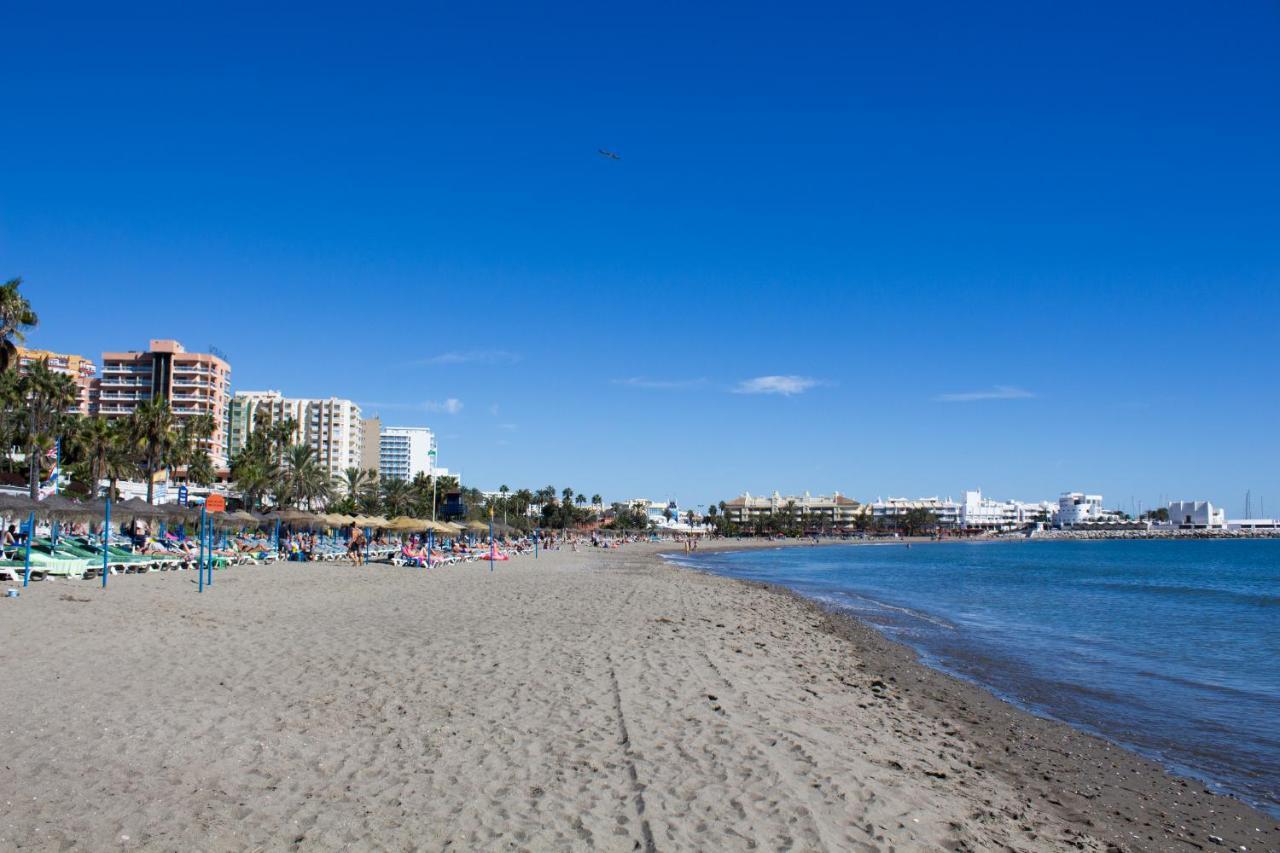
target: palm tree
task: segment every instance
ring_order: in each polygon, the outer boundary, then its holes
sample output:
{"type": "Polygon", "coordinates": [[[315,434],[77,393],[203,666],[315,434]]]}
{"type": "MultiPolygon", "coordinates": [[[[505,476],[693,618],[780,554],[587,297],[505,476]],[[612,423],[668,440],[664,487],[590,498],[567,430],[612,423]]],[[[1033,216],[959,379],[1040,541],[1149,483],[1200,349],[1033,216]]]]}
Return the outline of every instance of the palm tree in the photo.
{"type": "Polygon", "coordinates": [[[356,467],[346,467],[336,479],[344,494],[353,498],[360,494],[366,487],[368,480],[368,471],[356,467]]]}
{"type": "Polygon", "coordinates": [[[383,482],[381,489],[381,495],[384,509],[388,518],[407,514],[413,502],[413,497],[410,483],[397,478],[390,478],[383,482]]]}
{"type": "Polygon", "coordinates": [[[258,507],[259,497],[271,490],[277,478],[279,470],[277,465],[270,459],[265,459],[246,450],[239,453],[231,463],[231,477],[241,492],[247,509],[254,512],[258,507]]]}
{"type": "Polygon", "coordinates": [[[52,371],[42,360],[32,363],[18,381],[15,389],[26,413],[24,450],[28,465],[28,482],[30,498],[34,500],[38,498],[42,459],[46,458],[65,428],[68,420],[67,410],[77,402],[77,390],[73,381],[69,376],[52,371]]]}
{"type": "Polygon", "coordinates": [[[109,460],[113,454],[118,453],[121,447],[121,429],[118,421],[111,421],[99,416],[82,420],[74,438],[77,448],[86,460],[88,467],[91,496],[96,496],[99,482],[105,478],[109,460]]]}
{"type": "Polygon", "coordinates": [[[25,341],[25,331],[37,325],[38,318],[27,299],[18,291],[23,279],[18,277],[8,280],[0,289],[0,372],[4,372],[17,364],[16,342],[25,341]]]}
{"type": "Polygon", "coordinates": [[[603,507],[602,497],[599,493],[592,495],[591,502],[592,506],[597,507],[603,507]]]}
{"type": "Polygon", "coordinates": [[[142,449],[142,468],[147,480],[147,503],[154,503],[154,487],[155,475],[164,468],[171,455],[176,438],[174,430],[175,422],[173,412],[167,401],[161,397],[153,397],[140,404],[130,416],[129,429],[132,438],[142,449]]]}
{"type": "Polygon", "coordinates": [[[318,461],[312,448],[304,445],[295,445],[288,448],[285,453],[284,463],[281,467],[275,483],[277,503],[281,506],[287,506],[305,503],[309,510],[315,500],[327,500],[331,493],[331,479],[328,473],[318,461]]]}
{"type": "Polygon", "coordinates": [[[503,519],[504,527],[507,523],[507,496],[510,490],[507,484],[500,485],[499,491],[502,497],[503,515],[503,519]]]}
{"type": "Polygon", "coordinates": [[[517,515],[523,517],[527,516],[529,506],[534,502],[534,494],[529,489],[521,489],[515,492],[514,497],[517,515]]]}

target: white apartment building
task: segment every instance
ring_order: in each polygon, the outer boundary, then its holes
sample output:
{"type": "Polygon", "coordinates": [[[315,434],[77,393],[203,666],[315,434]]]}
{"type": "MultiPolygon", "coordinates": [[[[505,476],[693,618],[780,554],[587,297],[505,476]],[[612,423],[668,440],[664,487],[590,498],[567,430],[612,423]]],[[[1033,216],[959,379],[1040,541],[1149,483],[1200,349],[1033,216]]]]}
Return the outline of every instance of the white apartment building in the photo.
{"type": "Polygon", "coordinates": [[[423,427],[387,427],[383,426],[380,434],[379,477],[386,479],[412,480],[420,473],[428,475],[442,475],[435,466],[437,446],[435,436],[431,429],[423,427]]]}
{"type": "Polygon", "coordinates": [[[998,501],[983,497],[981,490],[969,490],[964,493],[964,498],[959,511],[959,526],[968,530],[1007,530],[1020,528],[1038,521],[1047,521],[1052,518],[1056,506],[1047,501],[1028,503],[1017,501],[998,501]]]}
{"type": "Polygon", "coordinates": [[[1059,527],[1072,527],[1077,525],[1104,521],[1110,514],[1103,510],[1103,499],[1101,495],[1092,495],[1076,492],[1063,492],[1058,501],[1057,511],[1054,516],[1054,524],[1059,527]]]}
{"type": "Polygon", "coordinates": [[[258,411],[266,411],[272,424],[291,418],[296,426],[290,443],[311,447],[320,463],[335,477],[348,467],[360,467],[363,442],[363,424],[360,407],[352,401],[334,397],[323,399],[287,398],[277,391],[247,391],[236,393],[231,400],[229,422],[229,445],[232,458],[244,447],[255,426],[258,411]]]}
{"type": "Polygon", "coordinates": [[[924,509],[933,514],[939,527],[944,528],[954,528],[959,526],[960,522],[961,505],[949,499],[941,500],[938,496],[913,499],[891,497],[886,499],[879,498],[870,506],[873,520],[885,526],[894,527],[913,509],[924,509]]]}
{"type": "Polygon", "coordinates": [[[1181,528],[1204,529],[1218,529],[1225,528],[1227,524],[1224,509],[1214,506],[1208,501],[1173,501],[1167,504],[1170,525],[1181,528]]]}

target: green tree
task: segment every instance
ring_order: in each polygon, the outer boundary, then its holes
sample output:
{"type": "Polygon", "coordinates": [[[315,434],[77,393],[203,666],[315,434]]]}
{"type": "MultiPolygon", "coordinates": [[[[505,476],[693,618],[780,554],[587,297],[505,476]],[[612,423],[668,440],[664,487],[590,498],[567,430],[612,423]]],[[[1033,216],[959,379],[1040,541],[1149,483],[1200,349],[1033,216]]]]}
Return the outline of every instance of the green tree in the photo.
{"type": "Polygon", "coordinates": [[[408,514],[412,508],[414,497],[410,483],[398,478],[388,478],[381,483],[381,500],[384,513],[389,518],[408,514]]]}
{"type": "Polygon", "coordinates": [[[36,361],[29,366],[17,381],[16,392],[25,413],[25,431],[23,447],[27,462],[29,494],[33,500],[38,498],[43,462],[64,431],[69,431],[68,424],[74,417],[67,412],[77,402],[77,390],[71,377],[53,371],[42,361],[36,361]]]}
{"type": "Polygon", "coordinates": [[[161,397],[153,397],[140,404],[130,416],[128,428],[132,439],[141,449],[141,468],[147,480],[146,499],[148,503],[154,503],[154,484],[157,473],[163,469],[172,457],[174,444],[177,440],[174,414],[167,400],[161,397]]]}
{"type": "Polygon", "coordinates": [[[18,277],[9,280],[0,287],[0,372],[4,372],[17,365],[17,344],[25,341],[25,332],[38,324],[38,317],[25,297],[19,290],[23,280],[18,277]]]}
{"type": "Polygon", "coordinates": [[[276,503],[281,506],[300,506],[305,503],[307,509],[311,509],[314,503],[326,501],[331,494],[331,477],[317,459],[312,448],[304,445],[294,445],[287,449],[275,483],[276,503]]]}
{"type": "Polygon", "coordinates": [[[919,535],[936,526],[936,516],[928,509],[921,507],[916,507],[907,511],[902,518],[900,526],[903,532],[909,535],[919,535]]]}

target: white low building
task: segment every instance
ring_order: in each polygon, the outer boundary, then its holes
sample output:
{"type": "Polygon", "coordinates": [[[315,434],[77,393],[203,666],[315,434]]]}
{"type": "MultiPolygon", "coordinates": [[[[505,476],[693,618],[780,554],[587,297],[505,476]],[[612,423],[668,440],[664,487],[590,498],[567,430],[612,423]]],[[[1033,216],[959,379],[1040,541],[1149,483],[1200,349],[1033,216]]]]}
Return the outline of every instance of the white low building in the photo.
{"type": "Polygon", "coordinates": [[[1167,506],[1170,524],[1176,527],[1191,529],[1221,529],[1226,527],[1225,511],[1208,501],[1172,501],[1167,506]]]}
{"type": "Polygon", "coordinates": [[[1104,521],[1106,514],[1103,508],[1103,497],[1099,495],[1091,495],[1078,492],[1065,492],[1060,496],[1053,520],[1056,526],[1064,528],[1104,521]]]}
{"type": "Polygon", "coordinates": [[[957,528],[960,523],[961,505],[949,499],[943,500],[936,496],[913,499],[891,497],[887,499],[878,498],[871,506],[872,519],[883,526],[896,527],[909,512],[915,509],[925,509],[933,515],[938,526],[942,528],[957,528]]]}
{"type": "Polygon", "coordinates": [[[1014,500],[998,501],[983,496],[980,490],[969,490],[964,493],[964,499],[960,506],[959,526],[967,530],[1007,530],[1020,528],[1034,523],[1047,521],[1052,517],[1055,507],[1050,502],[1028,503],[1014,500]]]}

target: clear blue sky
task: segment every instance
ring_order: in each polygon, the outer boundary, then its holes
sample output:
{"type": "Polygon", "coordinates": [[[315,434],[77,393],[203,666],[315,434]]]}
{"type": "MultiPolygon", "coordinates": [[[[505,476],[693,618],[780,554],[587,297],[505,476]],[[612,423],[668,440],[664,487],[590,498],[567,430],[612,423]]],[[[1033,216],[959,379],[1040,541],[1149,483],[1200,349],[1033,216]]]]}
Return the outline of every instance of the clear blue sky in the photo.
{"type": "Polygon", "coordinates": [[[0,64],[0,276],[23,275],[43,321],[31,343],[95,356],[165,336],[228,353],[236,388],[355,399],[393,425],[429,425],[440,433],[441,461],[482,487],[567,485],[612,499],[640,495],[703,503],[740,492],[841,490],[854,496],[952,494],[977,486],[994,496],[1039,499],[1069,488],[1104,492],[1110,505],[1207,496],[1239,515],[1246,487],[1280,511],[1280,6],[1276,3],[773,3],[297,5],[271,10],[260,4],[11,6],[0,64]]]}

